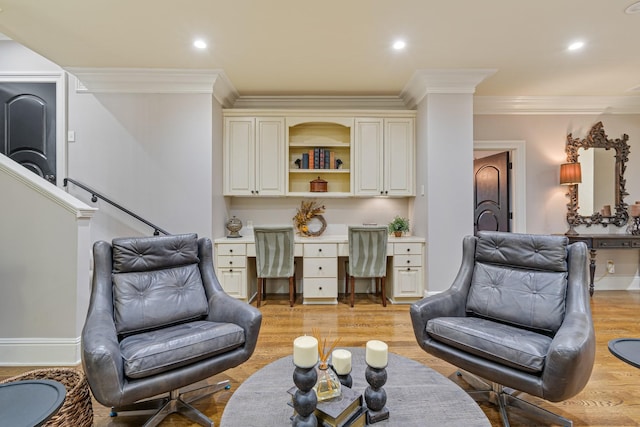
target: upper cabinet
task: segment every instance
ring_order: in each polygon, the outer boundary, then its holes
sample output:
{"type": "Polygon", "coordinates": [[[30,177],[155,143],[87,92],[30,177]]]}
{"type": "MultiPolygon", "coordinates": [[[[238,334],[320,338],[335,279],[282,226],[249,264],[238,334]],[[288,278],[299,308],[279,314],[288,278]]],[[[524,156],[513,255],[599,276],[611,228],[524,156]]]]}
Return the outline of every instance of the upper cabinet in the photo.
{"type": "Polygon", "coordinates": [[[245,196],[285,196],[285,149],[284,118],[272,117],[226,117],[224,123],[224,195],[245,196]]]}
{"type": "Polygon", "coordinates": [[[355,152],[354,167],[355,185],[354,194],[358,196],[415,196],[415,155],[414,118],[396,117],[392,118],[355,118],[355,152]]]}
{"type": "Polygon", "coordinates": [[[231,196],[283,196],[316,197],[389,196],[406,197],[415,195],[415,111],[368,111],[365,118],[363,111],[267,110],[262,111],[225,110],[224,127],[224,194],[231,196]],[[327,190],[311,192],[312,187],[327,190]]]}

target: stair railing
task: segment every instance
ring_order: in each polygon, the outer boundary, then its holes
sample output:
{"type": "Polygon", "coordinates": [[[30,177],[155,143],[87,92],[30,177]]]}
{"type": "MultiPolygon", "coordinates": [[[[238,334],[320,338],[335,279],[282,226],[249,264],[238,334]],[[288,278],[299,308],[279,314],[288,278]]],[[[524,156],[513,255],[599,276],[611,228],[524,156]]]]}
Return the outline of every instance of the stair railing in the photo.
{"type": "Polygon", "coordinates": [[[150,222],[124,207],[106,197],[88,186],[87,185],[70,178],[65,178],[63,182],[64,187],[67,187],[69,182],[80,188],[90,193],[91,195],[91,201],[95,203],[99,198],[136,219],[142,222],[150,227],[154,229],[153,235],[158,236],[160,232],[166,235],[172,234],[150,222]]]}

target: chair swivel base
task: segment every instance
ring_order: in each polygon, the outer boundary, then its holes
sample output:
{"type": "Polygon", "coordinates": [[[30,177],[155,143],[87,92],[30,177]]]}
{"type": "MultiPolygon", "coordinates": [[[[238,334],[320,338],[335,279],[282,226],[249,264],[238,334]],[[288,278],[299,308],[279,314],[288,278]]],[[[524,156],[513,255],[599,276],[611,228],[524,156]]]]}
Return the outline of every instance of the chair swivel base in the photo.
{"type": "Polygon", "coordinates": [[[567,427],[573,427],[573,422],[561,416],[515,396],[519,391],[506,387],[496,383],[490,382],[468,372],[457,370],[455,375],[463,378],[474,390],[466,390],[469,395],[477,402],[488,402],[496,405],[500,413],[501,419],[504,427],[509,427],[510,423],[508,419],[507,408],[516,408],[522,411],[525,416],[550,425],[561,425],[567,427]]]}
{"type": "Polygon", "coordinates": [[[142,427],[154,427],[158,425],[169,415],[173,413],[179,413],[197,424],[208,427],[214,427],[213,422],[201,412],[194,408],[190,403],[224,389],[228,390],[231,386],[229,380],[225,380],[218,383],[181,393],[177,390],[171,391],[168,397],[146,400],[129,405],[118,407],[113,407],[109,416],[115,417],[121,413],[127,413],[125,415],[132,415],[156,411],[151,417],[142,427]]]}

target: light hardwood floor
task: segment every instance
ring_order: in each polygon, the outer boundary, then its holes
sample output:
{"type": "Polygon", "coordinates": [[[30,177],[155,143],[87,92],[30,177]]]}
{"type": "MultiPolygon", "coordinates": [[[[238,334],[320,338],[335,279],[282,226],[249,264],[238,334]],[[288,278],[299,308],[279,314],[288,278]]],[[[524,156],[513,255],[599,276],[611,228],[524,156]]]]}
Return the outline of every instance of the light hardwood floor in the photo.
{"type": "MultiPolygon", "coordinates": [[[[225,405],[235,389],[249,376],[265,365],[292,352],[292,342],[295,337],[304,334],[311,334],[312,328],[320,327],[324,335],[341,336],[341,346],[364,346],[368,339],[381,339],[389,344],[390,351],[421,362],[446,376],[455,372],[455,367],[422,351],[417,344],[413,334],[407,305],[388,305],[385,309],[371,296],[359,295],[354,308],[349,308],[344,299],[336,306],[303,306],[298,302],[293,308],[289,307],[286,297],[270,296],[262,307],[263,322],[256,351],[250,360],[241,366],[211,378],[209,382],[231,379],[232,389],[198,401],[195,405],[218,425],[225,405]]],[[[609,353],[607,346],[609,340],[621,337],[640,337],[640,291],[602,291],[595,293],[591,301],[597,341],[596,363],[589,383],[583,391],[572,399],[559,403],[550,403],[530,398],[542,406],[573,420],[575,426],[640,426],[640,370],[621,361],[609,353]]],[[[144,422],[144,417],[109,417],[109,409],[93,401],[95,415],[94,424],[98,426],[138,426],[144,422]]],[[[0,379],[4,379],[36,367],[0,367],[0,379]]],[[[172,415],[161,425],[166,426],[192,426],[190,422],[177,415],[172,415]]],[[[493,426],[501,426],[498,413],[492,406],[481,405],[493,426]]],[[[512,417],[512,425],[536,425],[518,417],[512,417]]],[[[428,417],[429,408],[425,406],[425,417],[428,417]]]]}

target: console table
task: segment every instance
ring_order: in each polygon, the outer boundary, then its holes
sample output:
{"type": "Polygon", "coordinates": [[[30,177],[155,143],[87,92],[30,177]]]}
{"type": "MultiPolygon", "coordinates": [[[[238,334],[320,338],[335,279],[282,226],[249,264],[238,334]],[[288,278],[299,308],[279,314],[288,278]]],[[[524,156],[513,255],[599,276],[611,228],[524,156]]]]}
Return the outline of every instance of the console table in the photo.
{"type": "MultiPolygon", "coordinates": [[[[301,259],[302,273],[296,276],[302,278],[303,304],[337,304],[338,290],[338,283],[342,281],[339,269],[343,264],[338,260],[348,258],[348,236],[340,234],[326,234],[316,237],[295,236],[295,258],[301,259]]],[[[410,236],[396,238],[389,235],[387,246],[387,298],[393,303],[411,303],[424,296],[424,272],[425,238],[410,236]]],[[[215,250],[214,262],[217,276],[226,293],[241,300],[250,301],[255,287],[255,247],[253,234],[237,238],[219,238],[214,240],[215,250]]]]}
{"type": "Polygon", "coordinates": [[[590,265],[589,263],[590,277],[589,290],[591,297],[594,292],[594,281],[596,265],[596,253],[597,249],[640,249],[640,236],[623,234],[580,234],[573,236],[567,236],[570,243],[579,242],[584,242],[590,250],[590,265]]]}

